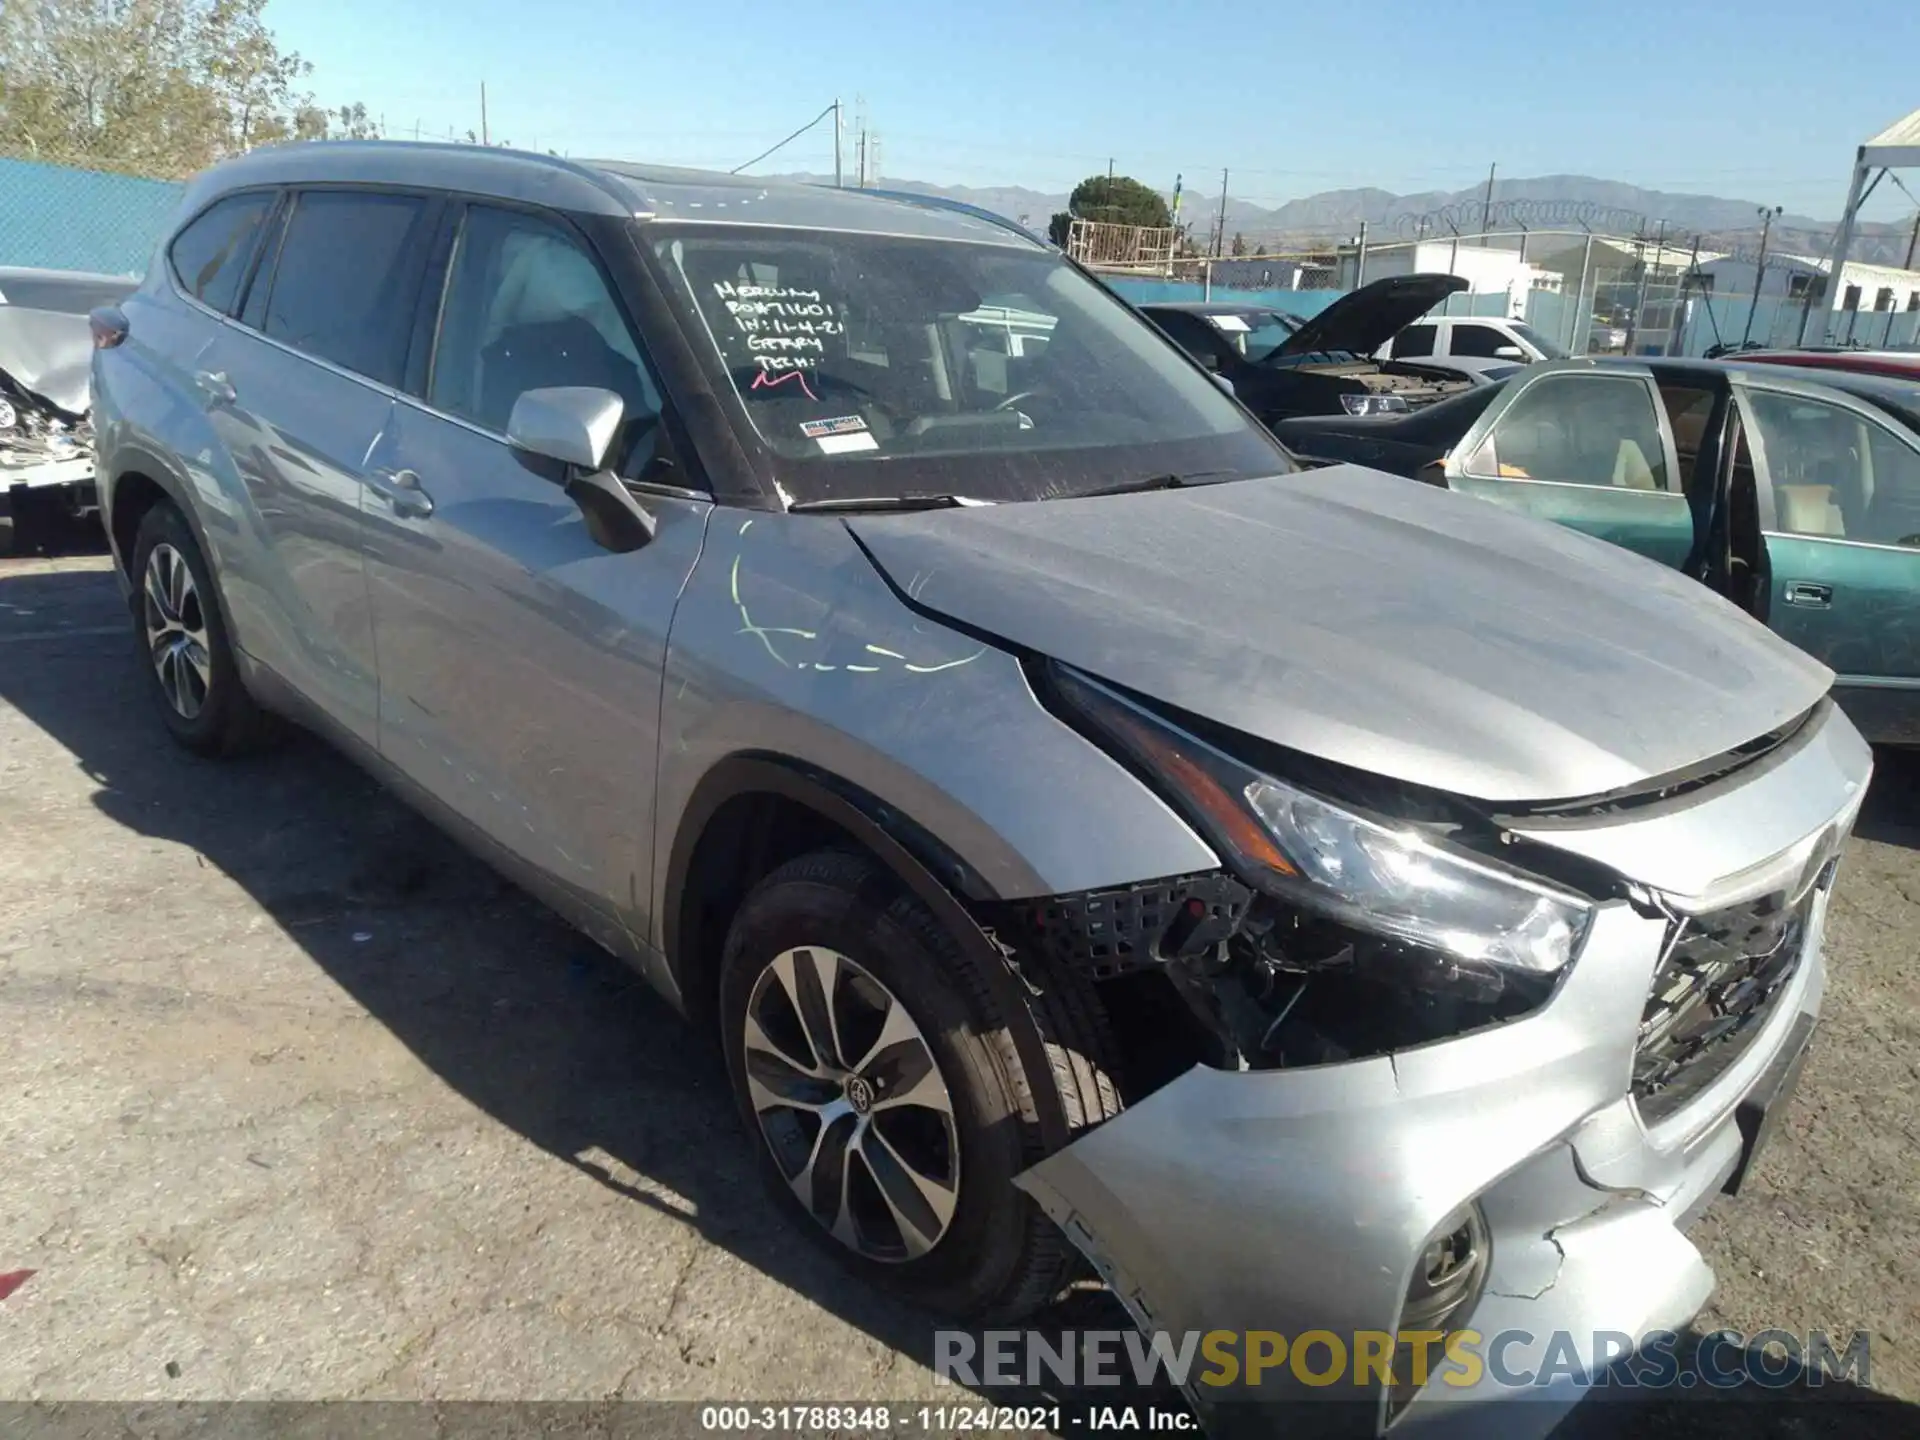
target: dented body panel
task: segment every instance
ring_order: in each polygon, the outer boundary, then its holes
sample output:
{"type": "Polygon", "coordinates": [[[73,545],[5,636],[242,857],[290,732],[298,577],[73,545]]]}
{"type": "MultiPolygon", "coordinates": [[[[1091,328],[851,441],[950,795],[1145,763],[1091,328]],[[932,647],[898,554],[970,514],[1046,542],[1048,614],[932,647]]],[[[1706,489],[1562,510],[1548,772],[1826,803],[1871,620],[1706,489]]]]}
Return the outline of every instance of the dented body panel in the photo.
{"type": "Polygon", "coordinates": [[[1265,480],[1129,496],[855,519],[850,523],[892,580],[921,607],[1250,735],[1351,767],[1478,799],[1535,801],[1593,795],[1638,784],[1738,746],[1803,713],[1826,693],[1832,673],[1683,576],[1579,534],[1507,516],[1436,490],[1347,465],[1265,480]]]}
{"type": "MultiPolygon", "coordinates": [[[[94,478],[93,439],[88,421],[90,364],[93,347],[87,316],[92,307],[117,302],[132,290],[135,282],[128,278],[57,271],[0,267],[0,507],[21,502],[20,491],[46,492],[90,499],[85,493],[94,478]]],[[[68,508],[83,508],[76,498],[68,508]]]]}
{"type": "MultiPolygon", "coordinates": [[[[1630,1087],[1642,1011],[1669,938],[1668,923],[1622,902],[1603,908],[1556,996],[1535,1014],[1492,1030],[1353,1063],[1247,1074],[1196,1068],[1019,1179],[1102,1271],[1143,1327],[1162,1330],[1396,1331],[1412,1268],[1445,1215],[1477,1201],[1491,1234],[1491,1264],[1475,1307],[1450,1323],[1488,1336],[1518,1328],[1540,1339],[1509,1351],[1510,1369],[1536,1368],[1554,1331],[1571,1331],[1590,1369],[1594,1331],[1646,1334],[1685,1326],[1711,1293],[1713,1274],[1683,1232],[1742,1163],[1741,1105],[1803,1047],[1825,991],[1821,936],[1829,890],[1817,889],[1799,964],[1740,1058],[1676,1114],[1648,1124],[1630,1087]]],[[[1782,847],[1777,827],[1733,828],[1712,852],[1736,884],[1701,886],[1696,900],[1719,904],[1745,892],[1741,876],[1789,887],[1836,851],[1855,820],[1872,760],[1848,720],[1829,710],[1802,748],[1779,764],[1632,823],[1636,870],[1686,881],[1701,825],[1716,815],[1779,815],[1804,830],[1782,847]]],[[[1429,1383],[1395,1426],[1419,1434],[1429,1422],[1461,1423],[1499,1391],[1486,1380],[1476,1388],[1429,1383]]],[[[1562,1406],[1524,1404],[1516,1423],[1545,1434],[1562,1406]]],[[[1261,1399],[1302,1398],[1285,1376],[1262,1385],[1261,1399]]],[[[1252,1400],[1244,1391],[1195,1397],[1205,1404],[1252,1400]]],[[[1556,841],[1579,849],[1581,834],[1569,827],[1556,841]]]]}

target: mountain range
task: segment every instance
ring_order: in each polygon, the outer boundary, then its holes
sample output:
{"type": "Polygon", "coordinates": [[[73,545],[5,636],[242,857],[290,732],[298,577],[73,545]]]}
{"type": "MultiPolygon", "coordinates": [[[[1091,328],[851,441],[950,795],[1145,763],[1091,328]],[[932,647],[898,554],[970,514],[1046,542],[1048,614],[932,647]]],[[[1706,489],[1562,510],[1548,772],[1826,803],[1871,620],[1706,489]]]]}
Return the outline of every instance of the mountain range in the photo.
{"type": "MultiPolygon", "coordinates": [[[[1664,221],[1667,239],[1683,244],[1696,235],[1707,237],[1715,249],[1751,249],[1761,231],[1758,201],[1659,191],[1587,176],[1556,175],[1496,181],[1492,195],[1495,229],[1512,229],[1516,220],[1531,228],[1580,230],[1581,219],[1599,233],[1654,235],[1664,221]]],[[[1241,235],[1250,246],[1297,246],[1351,239],[1364,221],[1377,240],[1448,234],[1449,220],[1462,234],[1477,232],[1488,192],[1482,185],[1471,189],[1400,194],[1372,187],[1324,191],[1270,209],[1228,196],[1225,236],[1241,235]],[[1429,222],[1421,233],[1418,216],[1429,222]]],[[[1066,209],[1069,196],[1016,186],[951,186],[889,178],[886,188],[951,197],[1043,230],[1051,214],[1066,209]]],[[[1883,264],[1903,264],[1915,232],[1915,218],[1896,222],[1863,223],[1856,228],[1851,258],[1883,264]]],[[[1768,245],[1774,253],[1824,254],[1830,247],[1835,221],[1785,213],[1773,221],[1768,245]]],[[[1180,219],[1199,237],[1207,237],[1219,214],[1219,199],[1189,190],[1182,198],[1180,219]]],[[[799,174],[790,178],[819,182],[832,177],[799,174]]]]}

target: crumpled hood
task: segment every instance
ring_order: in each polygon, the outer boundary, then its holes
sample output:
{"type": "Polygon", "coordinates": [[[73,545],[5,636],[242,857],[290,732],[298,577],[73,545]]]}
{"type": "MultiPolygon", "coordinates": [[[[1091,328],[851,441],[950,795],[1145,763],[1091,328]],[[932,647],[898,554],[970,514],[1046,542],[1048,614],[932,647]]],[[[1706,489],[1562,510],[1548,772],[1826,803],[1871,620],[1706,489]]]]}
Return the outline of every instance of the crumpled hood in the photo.
{"type": "Polygon", "coordinates": [[[134,290],[138,282],[132,278],[46,270],[0,269],[0,369],[21,388],[75,418],[88,412],[92,340],[87,316],[93,307],[118,303],[134,290]]]}
{"type": "Polygon", "coordinates": [[[1566,800],[1629,787],[1726,752],[1807,711],[1829,689],[1833,673],[1682,574],[1568,529],[1511,514],[1485,502],[1350,465],[1267,479],[1109,497],[848,518],[849,527],[893,584],[922,608],[1235,729],[1330,761],[1492,802],[1566,800]]]}

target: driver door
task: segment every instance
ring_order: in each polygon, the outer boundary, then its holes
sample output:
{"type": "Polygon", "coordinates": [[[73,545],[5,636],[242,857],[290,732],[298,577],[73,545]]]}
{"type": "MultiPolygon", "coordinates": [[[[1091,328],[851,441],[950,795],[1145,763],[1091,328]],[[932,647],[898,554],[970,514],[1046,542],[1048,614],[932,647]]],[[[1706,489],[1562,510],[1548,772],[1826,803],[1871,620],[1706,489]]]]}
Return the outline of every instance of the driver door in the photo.
{"type": "Polygon", "coordinates": [[[1771,623],[1776,632],[1834,669],[1841,702],[1869,738],[1892,743],[1920,743],[1920,440],[1859,400],[1831,391],[1817,396],[1754,384],[1742,388],[1741,399],[1750,440],[1772,573],[1771,623]]]}
{"type": "Polygon", "coordinates": [[[1694,551],[1695,522],[1666,410],[1651,372],[1640,367],[1597,370],[1583,366],[1516,377],[1448,455],[1444,465],[1447,486],[1501,506],[1589,533],[1680,569],[1694,551]]]}
{"type": "Polygon", "coordinates": [[[662,394],[612,283],[587,239],[560,215],[477,202],[450,216],[440,246],[440,313],[423,321],[403,398],[368,463],[373,491],[365,508],[366,560],[379,669],[379,744],[382,755],[431,799],[500,849],[522,880],[596,936],[649,933],[648,917],[635,910],[651,892],[651,830],[663,664],[674,604],[698,553],[711,505],[685,495],[647,494],[658,532],[640,550],[616,554],[600,547],[567,492],[520,459],[504,436],[515,399],[529,388],[584,385],[615,391],[626,403],[609,468],[635,476],[666,446],[662,394]]]}

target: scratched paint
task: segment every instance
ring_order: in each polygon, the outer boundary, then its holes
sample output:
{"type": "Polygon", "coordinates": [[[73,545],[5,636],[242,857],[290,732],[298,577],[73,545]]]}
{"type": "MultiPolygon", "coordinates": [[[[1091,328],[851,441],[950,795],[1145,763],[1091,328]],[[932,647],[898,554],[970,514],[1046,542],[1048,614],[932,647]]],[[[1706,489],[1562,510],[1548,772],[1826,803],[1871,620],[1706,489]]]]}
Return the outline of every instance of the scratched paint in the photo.
{"type": "MultiPolygon", "coordinates": [[[[841,665],[790,658],[775,641],[775,637],[815,643],[821,638],[816,631],[792,627],[766,626],[755,622],[741,594],[742,555],[735,554],[730,571],[730,597],[739,615],[740,627],[737,633],[757,639],[775,662],[786,668],[822,673],[874,674],[883,672],[886,666],[850,663],[841,665]]],[[[928,663],[915,662],[900,652],[868,643],[863,646],[864,651],[874,656],[897,662],[904,672],[917,675],[937,674],[971,664],[984,656],[990,647],[982,645],[970,655],[928,663]]],[[[751,522],[741,528],[742,535],[751,522]]]]}

